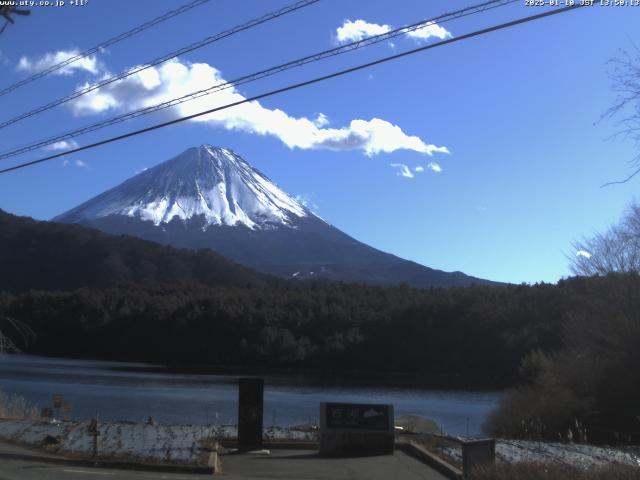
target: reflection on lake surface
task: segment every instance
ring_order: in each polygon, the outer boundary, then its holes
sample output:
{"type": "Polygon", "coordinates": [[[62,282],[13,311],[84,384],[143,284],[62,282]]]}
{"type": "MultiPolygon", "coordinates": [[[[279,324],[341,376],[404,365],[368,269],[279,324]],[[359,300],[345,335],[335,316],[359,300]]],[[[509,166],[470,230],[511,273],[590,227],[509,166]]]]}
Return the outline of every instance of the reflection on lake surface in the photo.
{"type": "MultiPolygon", "coordinates": [[[[123,420],[142,421],[151,415],[161,423],[190,424],[235,423],[237,414],[237,375],[168,373],[161,370],[145,369],[146,365],[88,360],[77,360],[18,355],[0,356],[0,387],[5,393],[23,395],[29,402],[50,407],[53,394],[62,394],[73,409],[71,418],[84,419],[97,414],[104,420],[123,420]]],[[[317,420],[320,401],[364,403],[385,403],[394,404],[396,415],[419,415],[433,419],[451,434],[480,434],[482,424],[501,396],[501,392],[450,391],[400,387],[382,387],[378,381],[367,386],[359,382],[327,385],[312,379],[300,382],[300,377],[281,375],[262,375],[265,379],[265,424],[291,425],[311,422],[317,420]]]]}

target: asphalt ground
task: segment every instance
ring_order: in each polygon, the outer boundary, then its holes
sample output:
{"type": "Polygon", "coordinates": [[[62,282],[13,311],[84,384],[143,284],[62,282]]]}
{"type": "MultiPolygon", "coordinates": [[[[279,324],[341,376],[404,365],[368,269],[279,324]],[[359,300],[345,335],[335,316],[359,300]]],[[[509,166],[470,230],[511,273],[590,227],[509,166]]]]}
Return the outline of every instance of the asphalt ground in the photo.
{"type": "MultiPolygon", "coordinates": [[[[322,458],[315,451],[305,450],[278,450],[271,450],[269,455],[259,454],[230,454],[221,456],[223,474],[216,477],[232,480],[292,479],[301,480],[379,480],[447,480],[444,476],[417,460],[400,451],[392,455],[345,458],[322,458]]],[[[196,474],[125,470],[49,463],[42,458],[20,459],[2,457],[2,453],[34,455],[34,451],[6,444],[0,444],[0,480],[60,480],[111,479],[134,480],[152,479],[183,480],[202,478],[211,478],[211,474],[196,474]]]]}
{"type": "Polygon", "coordinates": [[[235,480],[285,479],[308,480],[447,480],[444,476],[417,460],[398,450],[394,455],[342,458],[328,458],[320,457],[317,452],[300,450],[271,450],[271,455],[225,455],[221,456],[224,477],[235,480]]]}

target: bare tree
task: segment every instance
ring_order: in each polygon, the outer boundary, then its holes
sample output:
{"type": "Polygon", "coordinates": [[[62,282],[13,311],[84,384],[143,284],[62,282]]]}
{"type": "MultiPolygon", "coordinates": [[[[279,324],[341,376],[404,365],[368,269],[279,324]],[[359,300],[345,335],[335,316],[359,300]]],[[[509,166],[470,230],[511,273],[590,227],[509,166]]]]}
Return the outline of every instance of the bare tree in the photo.
{"type": "Polygon", "coordinates": [[[571,272],[577,275],[591,276],[596,275],[604,275],[615,272],[622,273],[640,272],[640,205],[634,201],[628,208],[620,222],[604,232],[597,233],[592,236],[572,243],[574,253],[568,256],[571,272]]]}
{"type": "Polygon", "coordinates": [[[631,50],[621,50],[620,55],[616,58],[610,61],[609,77],[612,84],[612,89],[616,94],[616,100],[613,106],[605,112],[601,119],[617,119],[618,130],[612,137],[632,141],[638,148],[638,152],[632,159],[630,163],[632,171],[626,179],[607,183],[603,186],[628,182],[640,172],[640,49],[634,45],[631,50]]]}

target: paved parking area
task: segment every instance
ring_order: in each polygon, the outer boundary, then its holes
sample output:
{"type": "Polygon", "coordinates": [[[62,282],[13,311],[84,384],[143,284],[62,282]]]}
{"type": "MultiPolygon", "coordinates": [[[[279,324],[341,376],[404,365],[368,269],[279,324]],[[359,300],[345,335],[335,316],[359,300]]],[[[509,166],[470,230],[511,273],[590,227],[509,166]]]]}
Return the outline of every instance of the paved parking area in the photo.
{"type": "MultiPolygon", "coordinates": [[[[272,449],[269,455],[247,454],[229,454],[221,456],[223,475],[212,477],[233,480],[258,480],[271,479],[316,480],[447,480],[444,476],[424,464],[400,451],[396,451],[394,455],[346,458],[322,458],[313,450],[296,450],[272,449]]],[[[0,442],[0,457],[3,453],[5,458],[0,458],[0,480],[55,480],[72,479],[81,480],[103,478],[130,480],[162,479],[171,480],[187,480],[201,478],[212,478],[211,475],[120,470],[48,463],[46,459],[47,455],[37,451],[0,442]],[[40,455],[31,459],[11,459],[10,454],[40,455]]]]}
{"type": "Polygon", "coordinates": [[[221,459],[225,478],[232,480],[286,479],[309,480],[447,480],[444,476],[424,464],[400,451],[396,451],[395,455],[346,458],[322,458],[315,451],[295,450],[271,450],[271,455],[223,455],[221,459]]]}
{"type": "Polygon", "coordinates": [[[20,460],[14,460],[0,459],[0,480],[93,480],[102,479],[125,480],[191,480],[216,478],[209,475],[200,475],[178,474],[155,472],[128,471],[86,467],[71,466],[20,460]]]}

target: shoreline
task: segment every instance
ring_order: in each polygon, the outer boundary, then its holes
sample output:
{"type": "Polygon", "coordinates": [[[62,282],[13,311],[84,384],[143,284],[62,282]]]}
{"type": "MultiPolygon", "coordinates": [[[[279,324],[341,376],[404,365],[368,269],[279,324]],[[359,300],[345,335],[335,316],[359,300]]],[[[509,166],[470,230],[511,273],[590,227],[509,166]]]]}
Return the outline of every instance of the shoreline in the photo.
{"type": "Polygon", "coordinates": [[[428,390],[483,392],[493,393],[502,392],[514,386],[501,382],[483,382],[473,381],[469,378],[452,374],[439,374],[408,372],[385,372],[369,370],[352,370],[268,367],[172,363],[163,364],[133,359],[120,360],[109,358],[78,356],[65,356],[53,354],[24,352],[19,354],[7,354],[8,357],[39,359],[46,361],[53,359],[63,361],[79,361],[105,363],[105,368],[114,372],[159,374],[232,376],[263,376],[275,381],[273,385],[279,385],[278,379],[296,379],[296,383],[302,385],[366,387],[381,387],[392,389],[418,388],[428,390]]]}

